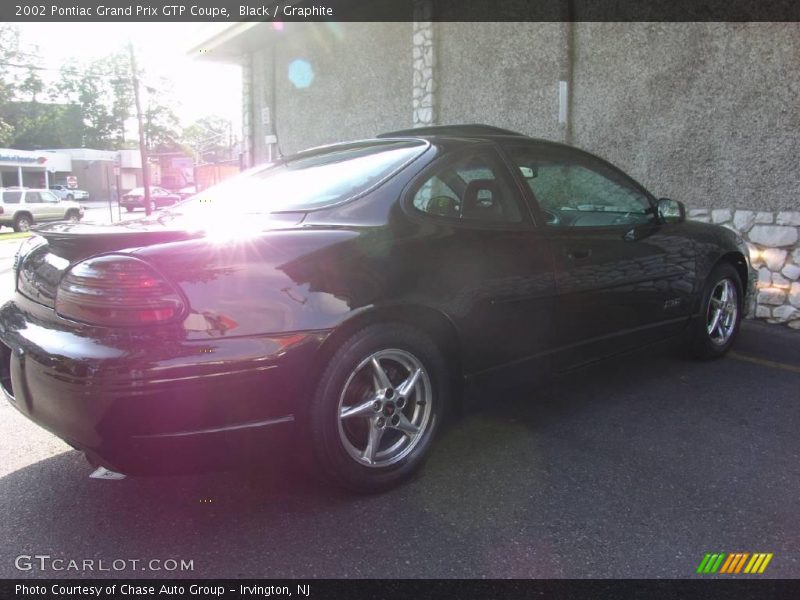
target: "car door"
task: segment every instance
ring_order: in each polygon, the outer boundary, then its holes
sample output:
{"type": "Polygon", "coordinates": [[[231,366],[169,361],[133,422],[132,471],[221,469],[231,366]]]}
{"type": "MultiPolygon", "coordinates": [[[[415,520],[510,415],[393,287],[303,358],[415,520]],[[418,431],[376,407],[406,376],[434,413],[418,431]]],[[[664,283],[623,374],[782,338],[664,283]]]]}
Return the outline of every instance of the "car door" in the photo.
{"type": "Polygon", "coordinates": [[[430,301],[450,317],[460,335],[465,372],[476,375],[503,375],[506,382],[531,374],[530,366],[547,367],[540,359],[551,346],[555,282],[549,242],[535,227],[519,186],[494,146],[484,145],[440,159],[419,176],[407,195],[406,208],[428,233],[411,242],[407,264],[413,265],[414,289],[426,290],[430,301]]]}
{"type": "Polygon", "coordinates": [[[556,316],[559,365],[568,367],[654,341],[678,332],[685,326],[689,314],[694,267],[691,254],[679,237],[672,235],[658,219],[655,200],[644,189],[615,167],[587,153],[561,146],[520,143],[506,146],[510,159],[519,169],[518,176],[527,182],[529,197],[544,224],[553,250],[558,298],[556,316]]]}
{"type": "Polygon", "coordinates": [[[163,188],[159,187],[154,187],[152,190],[152,196],[155,207],[162,207],[170,205],[172,203],[172,199],[171,195],[168,191],[163,188]]]}
{"type": "Polygon", "coordinates": [[[28,190],[24,192],[23,204],[25,205],[26,209],[33,217],[34,222],[48,221],[48,207],[43,200],[39,191],[32,190],[28,190]]]}
{"type": "Polygon", "coordinates": [[[151,190],[151,198],[155,207],[161,207],[165,204],[165,200],[166,192],[163,188],[157,187],[152,187],[151,190]]]}
{"type": "Polygon", "coordinates": [[[39,192],[41,203],[42,216],[41,220],[61,220],[65,218],[65,206],[57,195],[47,189],[39,192]]]}

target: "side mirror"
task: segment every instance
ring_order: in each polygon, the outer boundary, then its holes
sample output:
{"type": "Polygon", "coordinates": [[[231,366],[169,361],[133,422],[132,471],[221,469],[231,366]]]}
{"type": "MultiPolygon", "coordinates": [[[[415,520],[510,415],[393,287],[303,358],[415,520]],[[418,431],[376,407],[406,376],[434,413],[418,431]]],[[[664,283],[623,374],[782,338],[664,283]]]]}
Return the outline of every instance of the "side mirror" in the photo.
{"type": "Polygon", "coordinates": [[[685,207],[682,202],[668,198],[660,198],[657,204],[658,216],[661,221],[667,223],[677,223],[685,221],[686,217],[685,207]]]}

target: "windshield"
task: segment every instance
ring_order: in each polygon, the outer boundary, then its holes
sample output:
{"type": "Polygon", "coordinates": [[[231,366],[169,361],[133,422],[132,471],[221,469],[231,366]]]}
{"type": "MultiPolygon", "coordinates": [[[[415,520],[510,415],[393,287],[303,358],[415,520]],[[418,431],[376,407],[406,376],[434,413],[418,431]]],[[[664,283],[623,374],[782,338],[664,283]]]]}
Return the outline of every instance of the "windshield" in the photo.
{"type": "Polygon", "coordinates": [[[180,212],[200,206],[229,209],[239,212],[256,212],[304,211],[340,203],[358,196],[381,182],[421,154],[428,145],[423,141],[371,141],[343,145],[297,154],[282,161],[250,170],[193,196],[169,212],[180,212]]]}

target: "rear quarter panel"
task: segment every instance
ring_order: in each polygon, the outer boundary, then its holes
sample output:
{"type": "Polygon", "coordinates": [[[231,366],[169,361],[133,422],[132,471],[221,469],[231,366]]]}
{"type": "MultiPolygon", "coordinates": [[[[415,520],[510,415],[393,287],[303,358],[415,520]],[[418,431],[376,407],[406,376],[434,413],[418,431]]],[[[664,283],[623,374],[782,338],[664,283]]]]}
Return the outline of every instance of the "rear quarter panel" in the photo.
{"type": "Polygon", "coordinates": [[[179,286],[187,298],[191,310],[184,322],[187,338],[196,339],[226,335],[249,335],[331,329],[340,323],[355,309],[370,303],[380,296],[382,275],[372,261],[366,259],[365,248],[372,231],[344,229],[309,229],[297,231],[271,231],[254,238],[216,243],[207,238],[162,244],[136,250],[133,254],[147,260],[179,286]]]}

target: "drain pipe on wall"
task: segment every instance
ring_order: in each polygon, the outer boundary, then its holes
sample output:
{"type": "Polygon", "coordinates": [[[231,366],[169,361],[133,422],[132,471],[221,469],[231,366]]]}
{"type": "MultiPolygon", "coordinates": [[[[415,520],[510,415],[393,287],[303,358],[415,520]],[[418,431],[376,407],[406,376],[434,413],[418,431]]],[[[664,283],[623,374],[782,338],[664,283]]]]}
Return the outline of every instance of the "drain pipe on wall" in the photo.
{"type": "Polygon", "coordinates": [[[558,99],[559,103],[558,118],[559,125],[563,126],[564,143],[573,144],[573,112],[575,43],[574,0],[566,0],[566,58],[562,76],[559,82],[558,99]]]}

